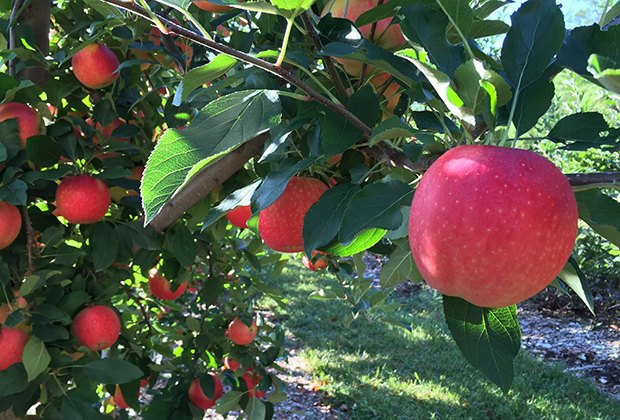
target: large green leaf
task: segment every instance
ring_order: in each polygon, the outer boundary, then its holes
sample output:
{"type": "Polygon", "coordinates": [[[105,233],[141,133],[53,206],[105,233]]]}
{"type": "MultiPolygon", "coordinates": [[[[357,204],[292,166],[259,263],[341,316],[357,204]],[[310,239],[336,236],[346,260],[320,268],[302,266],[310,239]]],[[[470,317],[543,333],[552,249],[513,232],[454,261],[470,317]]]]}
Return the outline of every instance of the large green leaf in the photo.
{"type": "Polygon", "coordinates": [[[316,203],[314,203],[307,213],[304,220],[303,235],[304,249],[307,255],[311,255],[312,251],[329,243],[336,237],[341,226],[345,210],[352,196],[359,191],[359,186],[352,184],[339,184],[325,192],[316,203]]]}
{"type": "Polygon", "coordinates": [[[370,248],[380,241],[385,235],[387,231],[384,229],[371,228],[359,233],[353,240],[348,243],[340,243],[321,249],[325,252],[340,257],[348,257],[357,254],[370,248]]]}
{"type": "Polygon", "coordinates": [[[584,303],[593,315],[595,315],[593,298],[586,279],[577,262],[572,256],[558,276],[562,281],[571,288],[584,303]]]}
{"type": "Polygon", "coordinates": [[[391,288],[407,280],[418,282],[422,280],[422,278],[416,266],[410,249],[404,247],[398,246],[389,257],[389,261],[381,268],[380,276],[381,288],[391,288]]]}
{"type": "Polygon", "coordinates": [[[402,221],[401,206],[410,205],[413,195],[413,190],[406,184],[399,181],[390,181],[388,182],[377,182],[366,186],[352,197],[345,211],[340,232],[340,241],[346,243],[352,240],[361,231],[372,228],[378,228],[390,230],[398,228],[402,221]]]}
{"type": "Polygon", "coordinates": [[[206,83],[214,80],[225,74],[229,70],[237,64],[237,60],[229,56],[221,54],[214,58],[211,62],[193,69],[188,72],[183,79],[182,90],[182,100],[185,101],[193,91],[206,83]]]}
{"type": "Polygon", "coordinates": [[[28,387],[28,378],[27,373],[22,364],[17,363],[4,370],[0,371],[0,398],[21,392],[28,387]]]}
{"type": "Polygon", "coordinates": [[[501,54],[502,61],[506,75],[517,93],[536,81],[541,77],[562,45],[565,35],[564,20],[561,10],[554,0],[529,0],[521,6],[517,12],[512,15],[512,25],[505,38],[501,54]]]}
{"type": "Polygon", "coordinates": [[[586,27],[579,27],[571,30],[558,54],[557,64],[563,67],[568,68],[586,77],[591,77],[591,73],[588,69],[590,59],[592,55],[596,55],[604,57],[611,62],[620,65],[620,25],[614,25],[603,31],[597,24],[586,27]]]}
{"type": "Polygon", "coordinates": [[[606,57],[595,54],[592,54],[588,60],[588,70],[600,84],[608,90],[616,94],[620,94],[620,67],[620,63],[612,61],[612,60],[606,57]]]}
{"type": "Polygon", "coordinates": [[[146,225],[152,221],[166,203],[198,172],[214,162],[219,158],[249,140],[279,123],[281,115],[280,103],[276,91],[251,90],[235,92],[220,98],[208,104],[192,122],[188,128],[182,130],[170,129],[163,135],[149,159],[143,176],[141,188],[146,225]]]}
{"type": "Polygon", "coordinates": [[[451,25],[456,28],[467,39],[473,26],[474,13],[469,4],[469,0],[435,0],[447,16],[451,25]]]}
{"type": "MultiPolygon", "coordinates": [[[[535,126],[538,121],[547,111],[551,105],[553,100],[555,89],[553,82],[548,78],[544,76],[520,91],[519,96],[512,99],[517,99],[517,103],[514,107],[514,114],[513,123],[517,131],[517,135],[521,135],[525,133],[535,126]]],[[[512,106],[512,100],[509,106],[512,106]]]]}
{"type": "Polygon", "coordinates": [[[108,224],[104,222],[99,222],[93,226],[90,242],[94,267],[97,272],[107,269],[117,258],[119,245],[117,236],[113,228],[108,224]]]}
{"type": "Polygon", "coordinates": [[[29,382],[33,380],[48,368],[51,358],[44,343],[37,336],[31,336],[24,349],[23,356],[23,361],[27,376],[29,382]]]}
{"type": "Polygon", "coordinates": [[[579,213],[579,217],[587,223],[592,229],[605,238],[616,245],[620,247],[620,202],[613,198],[597,190],[592,189],[584,191],[576,192],[575,194],[577,201],[579,213]]]}
{"type": "Polygon", "coordinates": [[[513,362],[520,348],[521,333],[517,317],[516,306],[495,309],[478,307],[460,298],[443,295],[443,301],[444,313],[447,324],[457,345],[470,364],[484,374],[504,391],[508,391],[512,384],[514,377],[514,371],[513,362]]]}
{"type": "Polygon", "coordinates": [[[103,384],[123,384],[140,378],[145,375],[138,367],[128,362],[117,359],[108,358],[98,360],[88,363],[82,367],[85,374],[92,379],[103,384]]]}
{"type": "Polygon", "coordinates": [[[617,139],[620,134],[619,130],[612,130],[607,123],[603,115],[597,112],[580,112],[565,117],[558,121],[548,134],[547,139],[558,142],[574,141],[598,144],[602,143],[613,142],[617,139]]]}

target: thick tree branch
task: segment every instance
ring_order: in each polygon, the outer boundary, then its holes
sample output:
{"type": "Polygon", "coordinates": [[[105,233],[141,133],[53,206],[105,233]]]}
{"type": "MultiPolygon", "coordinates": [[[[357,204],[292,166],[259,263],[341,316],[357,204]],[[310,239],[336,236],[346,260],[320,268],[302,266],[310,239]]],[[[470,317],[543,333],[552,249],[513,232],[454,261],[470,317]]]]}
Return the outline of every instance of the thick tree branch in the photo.
{"type": "MultiPolygon", "coordinates": [[[[328,98],[322,95],[310,86],[296,77],[287,70],[264,60],[249,55],[223,44],[207,39],[193,31],[187,29],[160,15],[156,14],[157,18],[166,25],[170,33],[186,38],[204,46],[214,51],[219,52],[260,68],[281,78],[304,92],[313,100],[319,103],[330,110],[340,115],[361,131],[363,138],[368,138],[371,133],[371,129],[363,122],[343,106],[332,101],[328,98]]],[[[153,21],[144,9],[136,5],[133,1],[117,0],[102,0],[106,3],[112,4],[152,22],[153,21]]]]}
{"type": "MultiPolygon", "coordinates": [[[[29,27],[34,34],[36,50],[44,57],[49,56],[49,38],[51,18],[51,0],[30,0],[30,4],[23,12],[19,18],[20,24],[29,27]]],[[[43,86],[49,76],[47,69],[42,65],[36,65],[27,67],[20,71],[17,77],[23,80],[30,80],[39,86],[43,86]]]]}
{"type": "MultiPolygon", "coordinates": [[[[345,98],[348,96],[342,80],[339,75],[331,57],[322,55],[321,57],[328,73],[340,97],[345,98]]],[[[307,11],[300,15],[305,28],[313,43],[318,52],[322,49],[322,46],[310,16],[309,11],[307,11]]]]}
{"type": "Polygon", "coordinates": [[[620,188],[620,172],[600,172],[602,173],[568,174],[566,175],[570,183],[574,190],[581,190],[593,188],[620,188]]]}
{"type": "Polygon", "coordinates": [[[233,175],[250,159],[260,151],[269,134],[265,133],[247,142],[235,150],[229,153],[212,165],[207,167],[192,178],[185,187],[164,206],[161,211],[150,224],[156,231],[163,231],[210,192],[224,182],[233,175]]]}

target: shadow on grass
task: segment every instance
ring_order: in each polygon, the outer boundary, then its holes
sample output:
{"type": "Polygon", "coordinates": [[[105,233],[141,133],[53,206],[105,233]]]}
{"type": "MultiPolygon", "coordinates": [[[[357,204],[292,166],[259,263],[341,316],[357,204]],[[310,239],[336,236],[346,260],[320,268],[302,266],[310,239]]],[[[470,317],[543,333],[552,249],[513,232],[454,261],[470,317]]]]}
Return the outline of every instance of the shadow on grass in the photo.
{"type": "Polygon", "coordinates": [[[451,339],[443,322],[440,302],[431,292],[424,290],[403,303],[403,309],[388,314],[412,326],[410,331],[380,322],[368,322],[362,319],[357,320],[347,329],[340,320],[352,308],[345,302],[312,300],[307,297],[314,290],[335,285],[335,281],[327,276],[319,276],[294,266],[287,269],[282,277],[270,280],[284,289],[288,304],[285,310],[275,310],[286,330],[296,338],[302,357],[308,361],[314,376],[325,384],[323,388],[336,405],[347,404],[354,418],[372,419],[383,418],[530,418],[534,419],[553,418],[569,419],[616,418],[620,403],[600,394],[590,383],[562,372],[561,368],[536,359],[522,352],[516,362],[515,383],[512,390],[505,394],[467,364],[451,339]]]}

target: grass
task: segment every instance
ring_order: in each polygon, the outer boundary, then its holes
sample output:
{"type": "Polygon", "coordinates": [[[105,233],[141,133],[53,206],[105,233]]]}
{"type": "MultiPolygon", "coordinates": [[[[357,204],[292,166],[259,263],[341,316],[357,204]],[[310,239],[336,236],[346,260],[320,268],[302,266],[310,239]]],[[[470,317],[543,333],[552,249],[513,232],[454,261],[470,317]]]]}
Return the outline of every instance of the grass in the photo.
{"type": "Polygon", "coordinates": [[[307,362],[315,379],[323,383],[323,388],[334,405],[346,404],[355,419],[497,418],[505,419],[617,419],[620,408],[619,402],[598,392],[589,382],[563,372],[560,366],[545,362],[521,351],[515,366],[516,379],[513,387],[506,395],[466,363],[448,334],[437,296],[425,289],[420,295],[406,300],[401,308],[389,310],[387,315],[411,325],[411,331],[381,322],[369,322],[357,318],[348,329],[340,320],[351,308],[346,302],[309,300],[308,296],[314,290],[337,287],[336,281],[328,275],[321,276],[297,266],[286,268],[281,277],[269,280],[282,288],[288,301],[286,308],[276,308],[276,304],[264,303],[276,313],[285,330],[296,338],[300,356],[307,362]]]}

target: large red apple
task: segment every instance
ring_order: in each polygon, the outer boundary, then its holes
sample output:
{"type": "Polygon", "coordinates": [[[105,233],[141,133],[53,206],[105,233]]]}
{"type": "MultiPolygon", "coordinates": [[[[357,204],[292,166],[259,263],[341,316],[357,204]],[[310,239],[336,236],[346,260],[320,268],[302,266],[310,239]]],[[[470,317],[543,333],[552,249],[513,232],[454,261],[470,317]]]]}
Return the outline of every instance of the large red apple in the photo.
{"type": "Polygon", "coordinates": [[[222,383],[219,377],[213,373],[208,374],[213,378],[215,386],[214,393],[212,399],[205,395],[200,384],[200,379],[198,378],[194,379],[191,383],[189,389],[189,398],[191,402],[203,410],[206,410],[215,406],[217,400],[222,397],[223,393],[223,388],[222,383]]]}
{"type": "Polygon", "coordinates": [[[171,283],[163,276],[159,274],[158,269],[155,267],[149,271],[149,285],[152,295],[163,300],[174,300],[181,296],[184,293],[188,286],[187,282],[180,284],[175,290],[171,290],[171,283]]]}
{"type": "Polygon", "coordinates": [[[409,223],[409,238],[413,256],[420,272],[429,285],[446,295],[460,297],[478,306],[495,308],[512,305],[530,297],[549,285],[562,269],[570,256],[577,234],[577,208],[575,198],[567,179],[551,162],[535,153],[529,151],[491,146],[470,145],[453,148],[440,157],[423,176],[413,198],[409,223]]]}
{"type": "Polygon", "coordinates": [[[193,1],[194,5],[203,10],[214,13],[223,13],[231,10],[232,8],[229,6],[227,6],[215,4],[209,1],[204,0],[200,0],[198,1],[193,1]]]}
{"type": "Polygon", "coordinates": [[[256,323],[253,319],[251,326],[247,326],[240,318],[235,318],[230,324],[226,332],[226,336],[235,344],[244,346],[252,343],[256,336],[258,328],[256,323]]]}
{"type": "Polygon", "coordinates": [[[317,179],[306,177],[293,177],[289,181],[282,195],[270,206],[260,212],[258,226],[260,235],[266,245],[274,250],[282,252],[299,252],[303,250],[303,240],[302,233],[304,218],[309,209],[328,188],[324,183],[317,179]]]}
{"type": "Polygon", "coordinates": [[[16,328],[10,328],[5,326],[0,329],[0,371],[4,371],[14,364],[22,362],[23,351],[29,338],[26,333],[16,328]]]}
{"type": "Polygon", "coordinates": [[[71,223],[80,224],[89,224],[97,222],[104,217],[110,205],[111,199],[109,189],[106,184],[102,181],[89,175],[82,175],[78,176],[74,176],[63,179],[57,189],[56,198],[57,214],[61,215],[71,223]]]}
{"type": "Polygon", "coordinates": [[[41,134],[40,125],[41,122],[37,112],[27,105],[16,102],[8,102],[0,105],[0,122],[10,119],[17,119],[18,133],[20,139],[21,147],[25,149],[26,142],[29,137],[41,134]]]}
{"type": "Polygon", "coordinates": [[[72,333],[81,344],[93,351],[97,351],[109,348],[115,344],[120,334],[121,327],[119,318],[115,311],[109,307],[100,305],[88,307],[79,312],[74,319],[71,329],[72,333]]]}
{"type": "Polygon", "coordinates": [[[250,206],[240,206],[230,211],[226,215],[226,217],[231,224],[238,227],[243,228],[247,228],[247,220],[251,217],[252,213],[250,206]]]}
{"type": "Polygon", "coordinates": [[[21,229],[22,220],[20,212],[14,205],[4,201],[0,201],[0,250],[8,247],[17,237],[21,229]]]}
{"type": "Polygon", "coordinates": [[[92,89],[97,89],[105,87],[113,83],[119,77],[118,69],[120,64],[117,57],[107,46],[100,44],[92,43],[77,52],[72,58],[72,63],[73,71],[77,79],[85,86],[92,89]]]}

